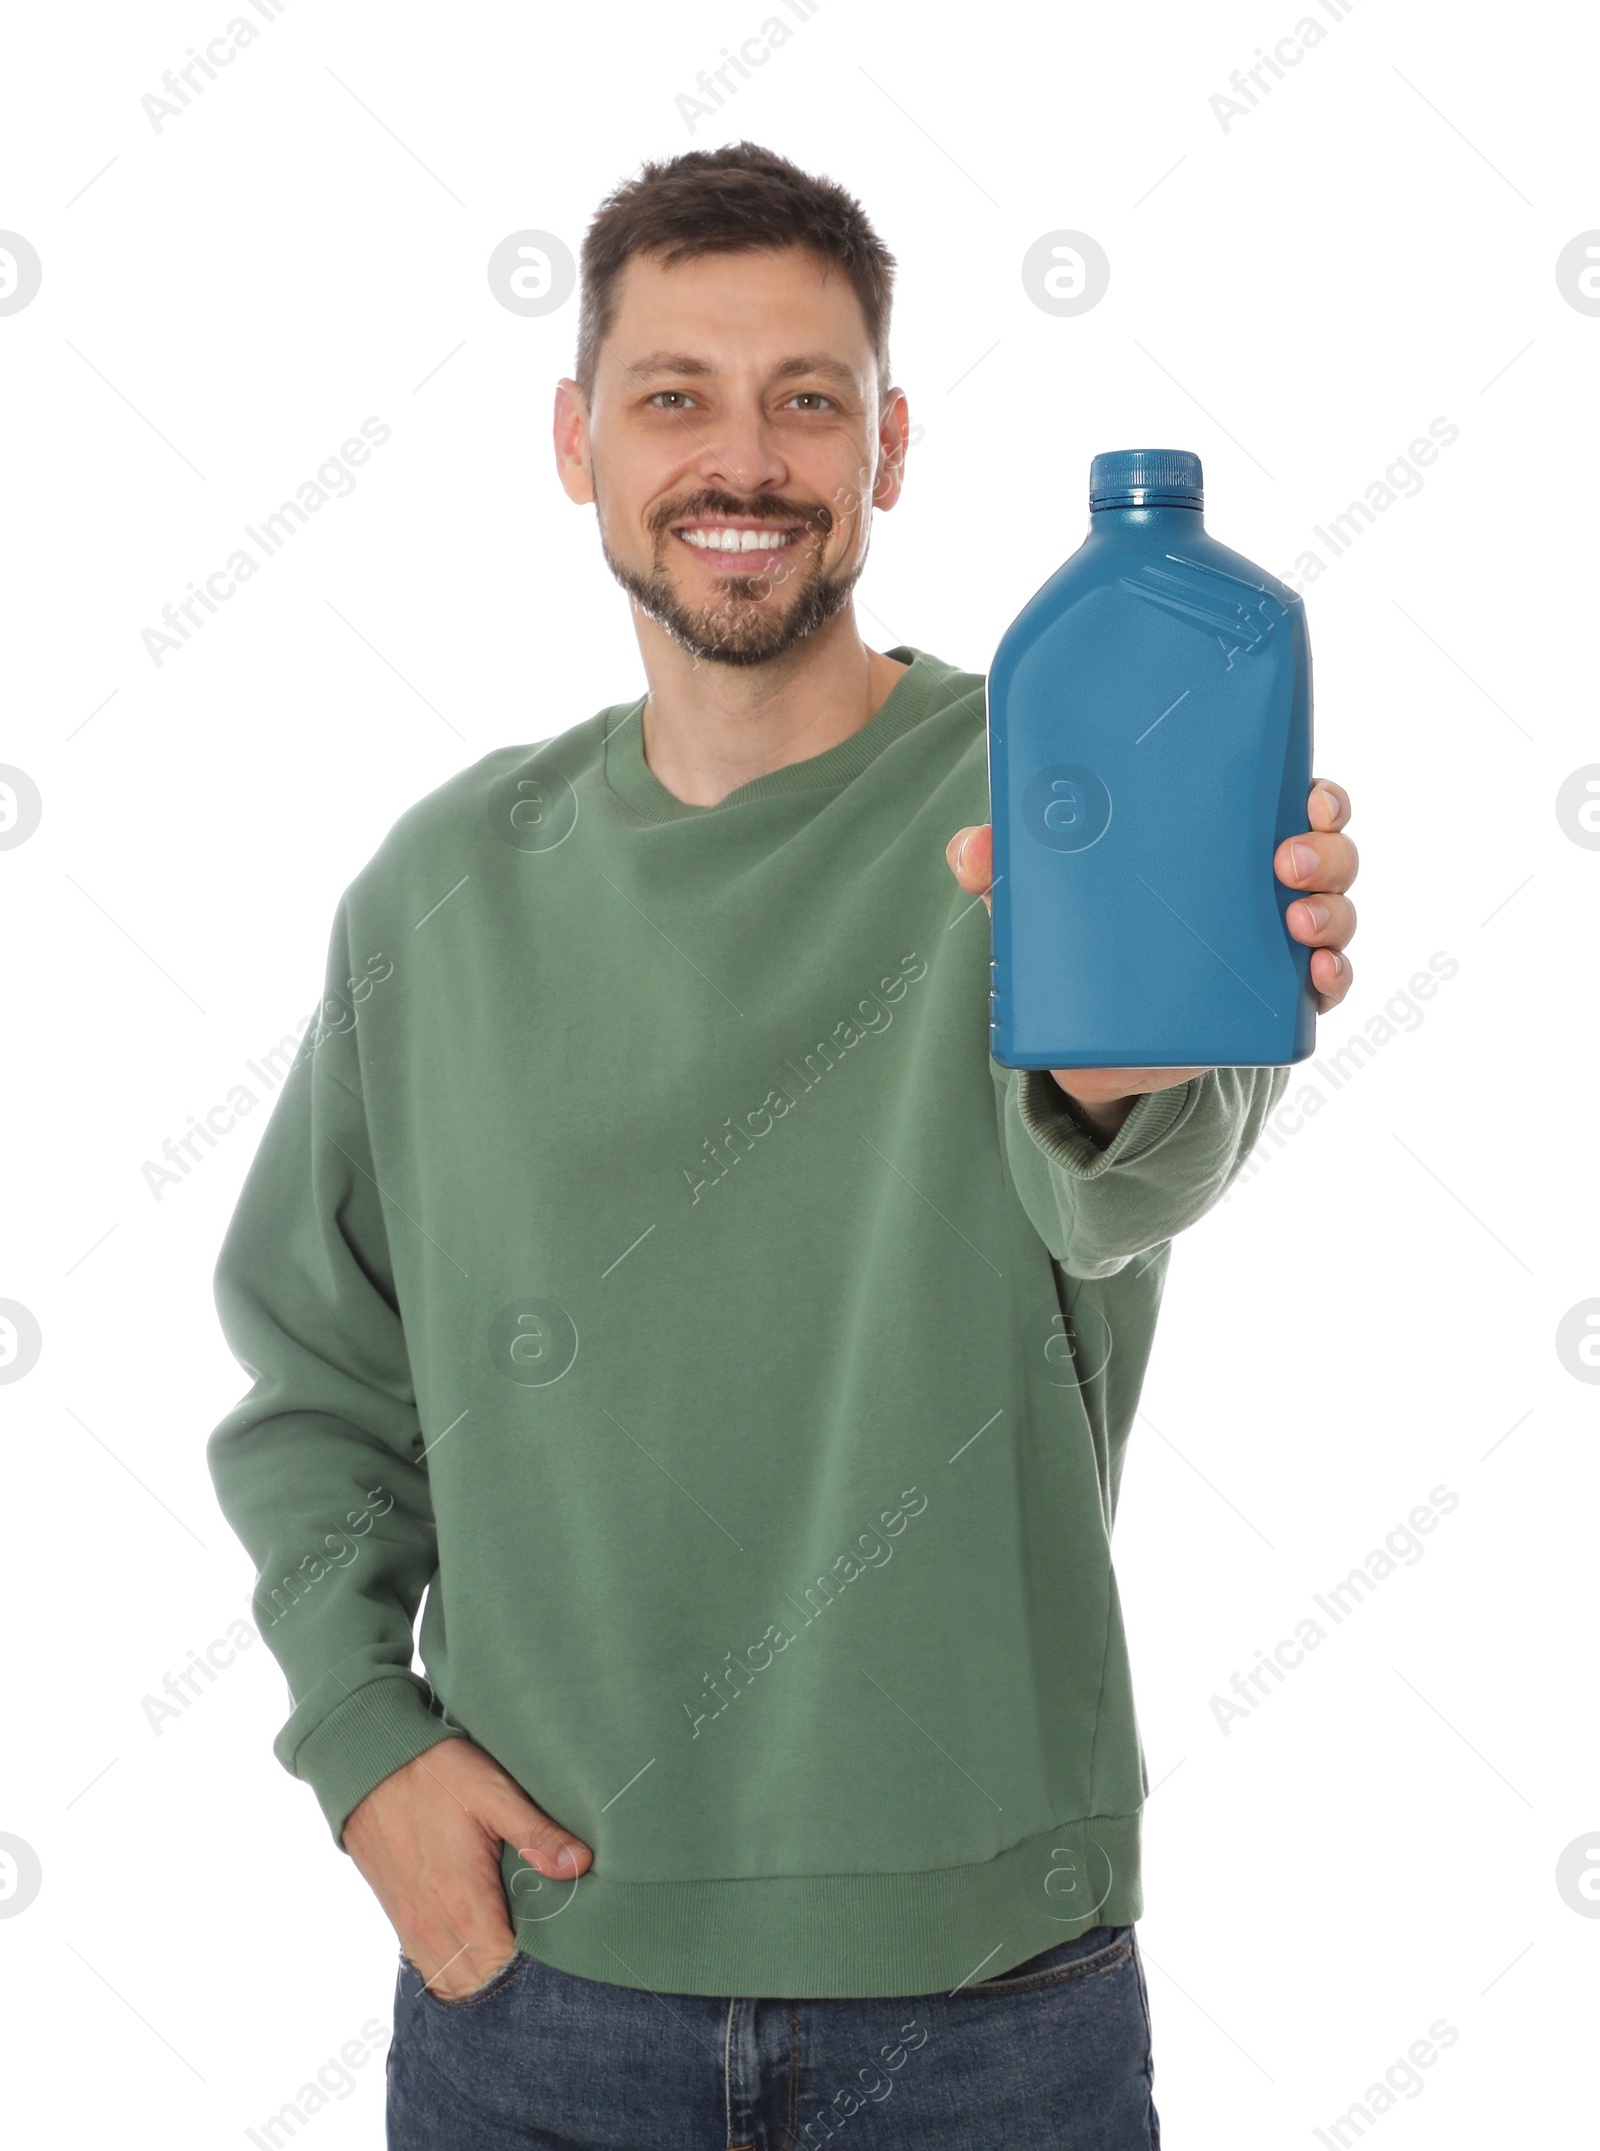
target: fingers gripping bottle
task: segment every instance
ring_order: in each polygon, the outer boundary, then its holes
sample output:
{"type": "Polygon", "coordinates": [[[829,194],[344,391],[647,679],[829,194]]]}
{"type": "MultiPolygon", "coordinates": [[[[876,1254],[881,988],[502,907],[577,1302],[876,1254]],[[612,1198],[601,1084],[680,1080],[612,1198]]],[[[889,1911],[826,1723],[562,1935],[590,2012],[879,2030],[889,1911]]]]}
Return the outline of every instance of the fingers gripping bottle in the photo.
{"type": "Polygon", "coordinates": [[[993,834],[991,1052],[998,1064],[1015,1068],[1284,1065],[1314,1050],[1315,1007],[1307,947],[1292,939],[1283,916],[1296,894],[1274,876],[1276,845],[1307,826],[1312,740],[1311,664],[1303,603],[1295,592],[1205,532],[1200,458],[1184,451],[1134,450],[1096,455],[1091,466],[1089,535],[1005,630],[987,677],[988,757],[993,834]]]}

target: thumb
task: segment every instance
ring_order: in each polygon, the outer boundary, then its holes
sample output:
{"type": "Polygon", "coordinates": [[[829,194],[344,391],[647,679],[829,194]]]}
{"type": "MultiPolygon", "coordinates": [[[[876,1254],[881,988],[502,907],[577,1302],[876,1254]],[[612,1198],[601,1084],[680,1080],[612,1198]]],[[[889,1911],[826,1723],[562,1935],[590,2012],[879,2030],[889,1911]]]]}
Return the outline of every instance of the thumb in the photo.
{"type": "Polygon", "coordinates": [[[479,1820],[543,1873],[555,1879],[573,1878],[586,1870],[593,1858],[587,1845],[548,1816],[513,1785],[494,1788],[479,1804],[479,1820]]]}
{"type": "Polygon", "coordinates": [[[947,861],[960,886],[970,894],[986,892],[990,886],[992,871],[992,831],[989,824],[969,826],[957,832],[947,847],[947,861]]]}

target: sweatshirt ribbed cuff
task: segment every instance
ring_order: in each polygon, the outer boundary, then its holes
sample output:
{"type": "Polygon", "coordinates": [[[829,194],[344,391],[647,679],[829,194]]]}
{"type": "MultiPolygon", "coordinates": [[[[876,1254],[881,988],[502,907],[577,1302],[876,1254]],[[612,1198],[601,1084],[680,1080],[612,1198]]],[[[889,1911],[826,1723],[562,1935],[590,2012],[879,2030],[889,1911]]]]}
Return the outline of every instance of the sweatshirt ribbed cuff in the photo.
{"type": "Polygon", "coordinates": [[[1018,1071],[1017,1113],[1025,1130],[1045,1156],[1077,1180],[1094,1180],[1118,1164],[1144,1156],[1171,1132],[1207,1078],[1197,1076],[1169,1089],[1142,1094],[1109,1144],[1099,1149],[1075,1121],[1063,1094],[1048,1069],[1018,1071]]]}
{"type": "Polygon", "coordinates": [[[293,1773],[311,1785],[335,1838],[342,1848],[342,1828],[351,1811],[377,1784],[435,1744],[461,1734],[429,1707],[417,1682],[404,1675],[372,1681],[355,1690],[305,1737],[294,1755],[293,1773]]]}

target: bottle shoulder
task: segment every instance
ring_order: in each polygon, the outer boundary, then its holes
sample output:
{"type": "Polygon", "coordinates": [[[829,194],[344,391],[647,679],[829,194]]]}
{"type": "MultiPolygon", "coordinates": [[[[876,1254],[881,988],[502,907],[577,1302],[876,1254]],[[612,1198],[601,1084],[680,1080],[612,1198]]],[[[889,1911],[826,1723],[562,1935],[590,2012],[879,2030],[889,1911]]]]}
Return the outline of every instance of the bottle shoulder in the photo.
{"type": "Polygon", "coordinates": [[[1296,642],[1304,636],[1304,602],[1282,580],[1202,529],[1186,534],[1091,537],[1035,592],[1001,636],[990,674],[1003,676],[1044,637],[1054,635],[1077,614],[1092,614],[1096,632],[1105,632],[1119,610],[1136,619],[1147,607],[1227,637],[1243,632],[1249,641],[1282,624],[1290,624],[1296,642]]]}

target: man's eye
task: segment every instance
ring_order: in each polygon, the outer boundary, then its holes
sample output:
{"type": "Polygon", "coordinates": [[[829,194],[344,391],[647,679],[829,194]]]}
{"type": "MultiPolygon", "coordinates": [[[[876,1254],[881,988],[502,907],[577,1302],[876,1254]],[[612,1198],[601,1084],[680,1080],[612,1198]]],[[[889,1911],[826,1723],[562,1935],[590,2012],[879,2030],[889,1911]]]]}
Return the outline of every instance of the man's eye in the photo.
{"type": "Polygon", "coordinates": [[[686,391],[658,391],[652,396],[651,401],[659,405],[662,398],[667,397],[675,397],[686,403],[689,399],[686,391]]]}
{"type": "Polygon", "coordinates": [[[795,402],[805,398],[809,399],[816,404],[831,404],[832,400],[821,392],[813,391],[800,391],[790,401],[795,402]]]}

